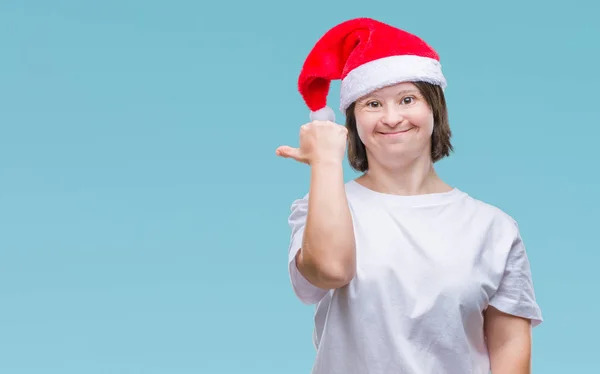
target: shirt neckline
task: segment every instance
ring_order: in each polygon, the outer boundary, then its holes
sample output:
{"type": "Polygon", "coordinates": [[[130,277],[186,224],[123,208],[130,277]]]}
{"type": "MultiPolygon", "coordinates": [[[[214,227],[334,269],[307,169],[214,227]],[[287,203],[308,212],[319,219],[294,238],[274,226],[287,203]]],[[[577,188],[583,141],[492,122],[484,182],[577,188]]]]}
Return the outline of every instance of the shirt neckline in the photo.
{"type": "Polygon", "coordinates": [[[447,192],[413,195],[400,195],[384,193],[375,191],[359,183],[355,180],[352,180],[347,183],[358,195],[364,198],[383,202],[389,204],[410,207],[430,206],[447,204],[454,201],[458,198],[467,194],[457,188],[454,188],[447,192]]]}

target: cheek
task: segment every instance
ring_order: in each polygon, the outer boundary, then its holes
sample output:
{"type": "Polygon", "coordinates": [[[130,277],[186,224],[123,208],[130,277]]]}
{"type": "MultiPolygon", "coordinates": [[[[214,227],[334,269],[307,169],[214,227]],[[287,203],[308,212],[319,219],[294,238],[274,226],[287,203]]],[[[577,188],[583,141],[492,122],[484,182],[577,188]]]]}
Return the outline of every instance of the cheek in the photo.
{"type": "Polygon", "coordinates": [[[431,136],[433,132],[434,124],[433,114],[425,114],[424,115],[416,117],[414,119],[416,123],[423,133],[429,136],[431,136]]]}
{"type": "Polygon", "coordinates": [[[357,122],[357,133],[360,139],[364,142],[364,135],[365,131],[363,127],[359,124],[357,122]]]}
{"type": "Polygon", "coordinates": [[[434,127],[434,122],[432,118],[431,118],[429,122],[428,123],[428,136],[432,136],[434,127]]]}
{"type": "Polygon", "coordinates": [[[362,142],[365,143],[365,140],[368,136],[368,134],[372,133],[374,129],[374,125],[369,125],[369,121],[362,121],[358,118],[356,118],[357,129],[357,133],[362,142]]]}

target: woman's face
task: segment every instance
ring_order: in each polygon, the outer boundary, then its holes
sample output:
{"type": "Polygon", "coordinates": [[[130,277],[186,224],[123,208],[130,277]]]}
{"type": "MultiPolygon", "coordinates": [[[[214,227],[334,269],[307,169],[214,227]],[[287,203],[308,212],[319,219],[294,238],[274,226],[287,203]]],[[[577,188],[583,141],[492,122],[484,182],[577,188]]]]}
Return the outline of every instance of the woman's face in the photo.
{"type": "Polygon", "coordinates": [[[434,120],[432,111],[425,99],[415,85],[407,82],[386,87],[373,92],[356,101],[355,114],[358,135],[365,146],[370,165],[375,162],[391,167],[398,166],[411,162],[420,157],[431,157],[431,137],[434,125],[434,120]]]}

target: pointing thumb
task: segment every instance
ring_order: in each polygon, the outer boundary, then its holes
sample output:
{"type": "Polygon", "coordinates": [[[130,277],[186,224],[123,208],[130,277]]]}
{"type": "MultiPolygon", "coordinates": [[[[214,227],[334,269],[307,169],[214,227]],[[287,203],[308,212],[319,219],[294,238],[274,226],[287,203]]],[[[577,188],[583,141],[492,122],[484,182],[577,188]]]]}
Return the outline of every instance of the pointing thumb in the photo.
{"type": "Polygon", "coordinates": [[[300,156],[300,151],[298,148],[294,148],[289,146],[281,146],[276,149],[276,155],[281,157],[288,158],[292,158],[298,160],[300,156]]]}

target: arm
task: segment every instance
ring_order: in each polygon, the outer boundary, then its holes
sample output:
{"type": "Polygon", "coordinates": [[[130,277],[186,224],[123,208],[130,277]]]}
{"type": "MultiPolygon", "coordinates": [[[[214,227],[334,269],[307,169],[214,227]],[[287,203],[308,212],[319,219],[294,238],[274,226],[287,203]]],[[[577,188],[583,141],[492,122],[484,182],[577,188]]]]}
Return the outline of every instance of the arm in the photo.
{"type": "Polygon", "coordinates": [[[491,365],[492,374],[531,374],[531,321],[528,319],[507,314],[500,311],[492,306],[488,306],[484,316],[484,330],[487,342],[491,365]]]}
{"type": "Polygon", "coordinates": [[[529,260],[524,244],[515,221],[511,219],[509,227],[511,233],[505,238],[513,237],[504,264],[502,277],[495,294],[490,298],[488,307],[484,315],[484,327],[493,374],[509,373],[514,374],[531,374],[532,328],[538,326],[543,320],[541,310],[536,300],[529,260]]]}
{"type": "Polygon", "coordinates": [[[344,184],[342,163],[332,162],[323,162],[311,164],[311,178],[306,226],[303,238],[301,250],[297,254],[296,261],[299,272],[312,284],[323,289],[331,289],[346,286],[354,276],[356,269],[355,241],[352,220],[346,197],[344,184]]]}

